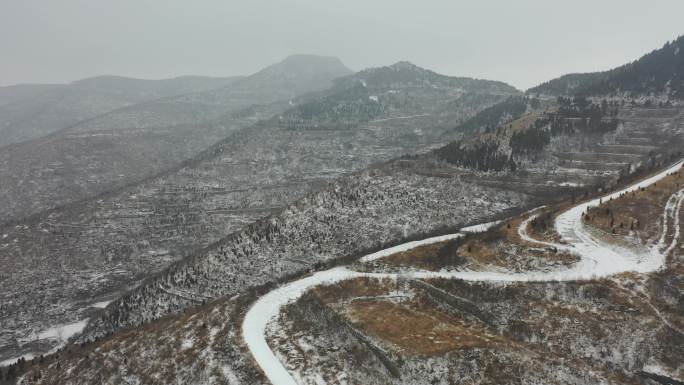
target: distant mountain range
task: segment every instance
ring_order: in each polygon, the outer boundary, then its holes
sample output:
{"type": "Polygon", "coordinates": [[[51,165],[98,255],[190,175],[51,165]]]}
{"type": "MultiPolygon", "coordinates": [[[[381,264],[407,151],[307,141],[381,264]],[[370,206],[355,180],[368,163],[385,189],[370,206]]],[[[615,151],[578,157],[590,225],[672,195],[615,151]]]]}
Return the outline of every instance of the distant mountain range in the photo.
{"type": "MultiPolygon", "coordinates": [[[[0,187],[0,191],[7,199],[0,203],[0,216],[7,220],[35,213],[127,185],[173,167],[235,131],[285,110],[297,95],[330,87],[332,79],[352,72],[336,58],[299,55],[288,58],[248,77],[232,79],[220,79],[211,90],[160,98],[164,94],[210,85],[212,80],[204,78],[180,78],[167,81],[141,81],[111,77],[104,77],[82,80],[64,88],[56,88],[30,99],[4,106],[5,110],[18,109],[28,115],[46,117],[53,132],[32,140],[0,148],[0,176],[5,182],[0,187]],[[84,118],[83,114],[95,112],[82,105],[94,105],[98,95],[129,97],[125,104],[130,104],[134,97],[143,102],[120,108],[60,129],[58,123],[84,118]],[[150,91],[142,92],[146,84],[154,85],[150,91]],[[78,113],[69,112],[73,107],[78,113]]],[[[41,126],[30,121],[22,122],[33,127],[41,126]]],[[[0,111],[0,118],[14,115],[0,111]]]]}
{"type": "Polygon", "coordinates": [[[169,96],[202,91],[227,85],[241,77],[218,78],[191,76],[159,80],[146,80],[112,76],[102,76],[80,80],[66,85],[23,85],[0,87],[0,147],[10,144],[40,137],[116,109],[143,102],[169,96]]]}
{"type": "MultiPolygon", "coordinates": [[[[0,171],[10,183],[1,187],[11,199],[4,202],[6,211],[18,213],[12,222],[0,230],[7,246],[0,250],[0,257],[22,282],[28,273],[36,283],[48,279],[55,284],[43,287],[40,302],[23,295],[13,301],[13,308],[30,308],[36,325],[76,316],[84,310],[72,305],[85,285],[99,297],[114,294],[139,279],[205,247],[248,224],[270,214],[320,188],[333,179],[381,161],[417,151],[426,151],[441,144],[445,136],[457,137],[461,134],[453,129],[484,108],[521,92],[501,82],[444,76],[405,62],[352,74],[336,59],[297,55],[224,88],[156,100],[120,109],[41,138],[5,148],[6,167],[0,171]],[[102,280],[88,281],[82,271],[107,271],[117,265],[116,274],[105,273],[102,280]],[[39,260],[62,273],[48,278],[48,270],[31,267],[39,260]]],[[[10,316],[12,324],[21,321],[10,316]]],[[[7,287],[19,287],[18,281],[7,287]]]]}

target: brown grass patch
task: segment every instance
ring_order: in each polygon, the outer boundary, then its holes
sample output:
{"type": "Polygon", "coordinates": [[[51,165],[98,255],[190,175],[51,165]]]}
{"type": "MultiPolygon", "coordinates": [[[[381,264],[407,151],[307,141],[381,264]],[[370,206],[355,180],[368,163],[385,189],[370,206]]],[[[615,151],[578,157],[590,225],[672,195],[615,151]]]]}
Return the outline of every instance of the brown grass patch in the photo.
{"type": "Polygon", "coordinates": [[[369,297],[385,295],[389,291],[397,287],[397,281],[388,279],[382,280],[362,277],[339,282],[333,285],[319,286],[312,289],[312,293],[320,299],[322,303],[327,304],[343,301],[355,297],[369,297]]]}
{"type": "Polygon", "coordinates": [[[350,304],[347,309],[347,314],[354,326],[374,337],[387,342],[410,354],[417,355],[438,355],[455,349],[482,348],[490,348],[502,343],[503,339],[481,327],[467,324],[462,320],[440,311],[436,308],[420,306],[412,303],[396,303],[385,301],[358,301],[350,304]]]}
{"type": "Polygon", "coordinates": [[[422,246],[402,252],[397,253],[383,259],[381,262],[389,266],[419,268],[424,270],[437,271],[446,268],[452,269],[464,264],[467,261],[457,253],[458,246],[460,241],[459,239],[456,239],[422,246]]]}

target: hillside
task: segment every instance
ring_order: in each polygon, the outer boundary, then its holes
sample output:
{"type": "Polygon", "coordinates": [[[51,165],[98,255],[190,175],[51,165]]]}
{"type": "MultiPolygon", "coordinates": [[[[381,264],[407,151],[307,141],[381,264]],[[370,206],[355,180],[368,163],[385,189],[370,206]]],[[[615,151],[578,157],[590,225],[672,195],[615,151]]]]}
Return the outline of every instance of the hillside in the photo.
{"type": "Polygon", "coordinates": [[[33,97],[58,86],[55,84],[17,84],[19,85],[5,86],[0,87],[0,107],[8,104],[33,97]]]}
{"type": "Polygon", "coordinates": [[[330,59],[320,59],[322,78],[299,68],[308,58],[297,56],[224,89],[170,98],[115,112],[111,122],[97,119],[63,131],[72,137],[126,136],[133,121],[138,132],[158,132],[173,120],[192,122],[198,112],[214,125],[204,132],[221,132],[218,126],[232,124],[235,128],[182,164],[127,186],[0,226],[0,262],[4,267],[0,297],[0,360],[55,351],[27,362],[23,358],[0,373],[21,384],[152,383],[253,384],[474,384],[679,384],[683,377],[684,336],[681,219],[684,214],[684,104],[677,99],[678,58],[671,43],[633,63],[605,73],[574,75],[544,85],[548,92],[573,92],[571,96],[528,93],[526,97],[505,83],[446,76],[403,62],[330,79],[327,68],[341,69],[330,59]],[[314,78],[312,89],[293,98],[288,86],[314,78]],[[255,99],[269,103],[244,106],[255,99]]]}
{"type": "MultiPolygon", "coordinates": [[[[8,234],[0,243],[0,259],[12,274],[1,296],[14,299],[2,321],[8,331],[5,335],[8,351],[31,348],[15,341],[32,327],[39,330],[55,323],[74,322],[91,314],[88,304],[113,297],[153,272],[157,272],[257,220],[279,211],[291,203],[326,186],[330,181],[365,167],[409,153],[426,151],[442,143],[445,131],[455,136],[453,128],[483,108],[507,97],[505,92],[513,89],[495,82],[477,81],[466,87],[462,81],[452,84],[452,77],[436,76],[443,84],[415,82],[368,82],[365,87],[352,75],[337,86],[300,97],[300,102],[277,115],[229,135],[179,168],[122,190],[73,204],[2,227],[0,234],[8,234]],[[349,106],[383,106],[370,118],[362,116],[349,106]],[[42,293],[40,302],[18,290],[29,285],[42,293]],[[31,319],[14,310],[31,308],[31,319]],[[306,121],[301,120],[303,111],[309,114],[306,121]]],[[[262,109],[251,108],[245,120],[262,109]]],[[[421,77],[425,70],[415,67],[416,74],[421,77]]]]}
{"type": "MultiPolygon", "coordinates": [[[[229,85],[218,89],[164,98],[119,109],[61,130],[47,136],[0,149],[0,178],[7,182],[0,186],[0,193],[7,198],[0,205],[0,215],[6,222],[123,187],[174,167],[234,132],[285,110],[296,95],[329,87],[331,79],[350,73],[336,58],[314,57],[293,57],[268,67],[248,77],[237,79],[229,85]]],[[[133,90],[140,85],[109,78],[84,80],[85,84],[116,84],[119,90],[133,90]]],[[[175,83],[183,83],[189,80],[175,79],[175,83]]]]}
{"type": "MultiPolygon", "coordinates": [[[[224,239],[207,250],[180,264],[124,297],[118,305],[109,308],[101,320],[90,323],[87,336],[96,336],[118,327],[137,324],[150,318],[155,318],[216,297],[233,295],[250,282],[266,283],[270,280],[264,273],[283,276],[303,270],[337,256],[355,255],[396,239],[463,225],[473,221],[469,210],[476,210],[480,219],[489,218],[506,210],[520,210],[550,199],[579,195],[594,189],[596,184],[610,184],[641,167],[650,167],[663,160],[662,156],[650,157],[643,153],[624,154],[633,160],[633,168],[621,163],[606,169],[568,167],[558,170],[548,167],[546,162],[562,162],[567,159],[558,153],[561,149],[580,157],[601,157],[600,146],[612,144],[617,126],[610,130],[595,132],[592,136],[568,130],[558,131],[550,141],[551,145],[536,147],[514,158],[517,165],[515,170],[506,168],[495,174],[480,171],[478,166],[444,163],[439,150],[434,154],[398,160],[340,180],[323,191],[305,199],[279,214],[224,239]],[[477,196],[482,197],[465,207],[459,203],[477,196]],[[374,239],[370,244],[362,239],[374,239]],[[549,159],[543,163],[534,160],[549,159]],[[384,224],[377,225],[381,217],[384,224]]],[[[663,112],[668,119],[661,121],[652,135],[661,152],[678,151],[683,140],[681,125],[671,140],[661,141],[669,127],[669,122],[681,120],[682,108],[663,112]]],[[[632,109],[617,113],[625,116],[651,113],[646,109],[632,109]]],[[[510,131],[502,129],[498,140],[511,139],[510,131]]],[[[573,117],[561,117],[558,121],[573,122],[573,117]]],[[[478,154],[482,160],[493,158],[478,154]]],[[[517,127],[514,122],[503,128],[517,127]]],[[[627,130],[623,135],[630,137],[631,131],[627,130]]]]}
{"type": "MultiPolygon", "coordinates": [[[[89,324],[84,340],[124,326],[132,327],[79,349],[71,348],[61,353],[59,368],[49,359],[38,368],[51,379],[62,375],[79,384],[95,378],[116,379],[126,375],[144,381],[159,378],[209,382],[267,383],[245,350],[238,326],[244,313],[257,296],[274,286],[268,282],[288,280],[312,269],[321,270],[329,263],[343,263],[382,246],[432,233],[439,234],[462,225],[504,217],[541,204],[580,195],[614,183],[621,177],[617,169],[604,174],[590,169],[572,171],[581,187],[563,186],[569,177],[522,160],[553,153],[553,147],[543,146],[537,155],[521,154],[518,170],[490,173],[448,164],[432,154],[393,161],[340,179],[282,211],[224,239],[149,281],[109,306],[89,324]],[[177,355],[183,364],[174,366],[154,358],[168,354],[177,355]],[[145,355],[155,364],[141,366],[139,361],[125,358],[145,355]]],[[[642,280],[641,276],[616,283],[608,281],[498,285],[431,279],[428,286],[364,283],[318,290],[285,310],[267,336],[277,351],[294,353],[281,356],[293,371],[306,378],[344,375],[364,383],[390,378],[393,384],[412,383],[418,378],[450,378],[441,371],[456,363],[462,366],[458,378],[483,375],[487,383],[499,383],[511,378],[540,379],[548,373],[562,373],[562,383],[588,382],[635,383],[638,370],[652,373],[649,365],[658,363],[676,369],[676,352],[648,348],[650,342],[679,337],[669,327],[659,327],[637,334],[647,324],[663,325],[646,300],[630,299],[621,288],[642,280]],[[396,328],[387,327],[367,315],[378,311],[412,330],[425,330],[431,333],[402,339],[396,328]],[[638,335],[635,347],[613,332],[603,313],[638,335]],[[578,326],[559,328],[556,322],[559,313],[578,326]],[[436,345],[430,340],[448,338],[450,345],[436,345]],[[584,338],[589,329],[593,339],[584,338]],[[352,365],[359,359],[365,365],[352,365]]],[[[653,109],[629,107],[617,113],[637,126],[652,120],[653,109]]],[[[633,171],[638,173],[656,169],[671,160],[661,155],[640,155],[633,171]]],[[[672,273],[662,273],[643,286],[655,294],[674,281],[672,273]]],[[[655,128],[667,134],[671,123],[678,121],[671,108],[664,110],[655,128]]],[[[473,260],[469,262],[511,268],[516,261],[473,260]]],[[[560,130],[555,146],[581,134],[572,130],[560,130]]],[[[590,140],[612,142],[616,131],[598,133],[590,140]]],[[[502,140],[505,127],[522,132],[527,126],[512,122],[501,126],[502,140]]],[[[530,265],[520,256],[522,268],[537,269],[540,261],[530,265]]],[[[482,238],[478,241],[496,243],[499,235],[482,238]]],[[[675,149],[681,149],[682,137],[672,144],[675,149]]],[[[669,290],[667,296],[666,302],[677,296],[669,290]]],[[[495,231],[507,232],[505,223],[495,231]]],[[[562,122],[572,122],[572,117],[562,117],[562,122]]],[[[24,377],[24,383],[33,383],[30,377],[24,377]]],[[[658,152],[667,153],[666,144],[658,152]]],[[[684,128],[677,124],[680,136],[684,128]]]]}
{"type": "Polygon", "coordinates": [[[552,80],[545,82],[526,91],[526,95],[537,96],[572,96],[584,90],[593,84],[605,79],[609,76],[609,72],[596,72],[592,73],[584,73],[568,74],[552,80]]]}
{"type": "Polygon", "coordinates": [[[684,56],[680,53],[684,51],[684,35],[671,42],[667,42],[662,48],[653,51],[632,62],[608,71],[582,74],[570,74],[544,83],[525,92],[529,95],[574,96],[579,95],[587,97],[592,96],[616,96],[637,99],[646,97],[659,99],[657,101],[663,102],[669,99],[678,100],[684,99],[684,56]]]}
{"type": "Polygon", "coordinates": [[[148,80],[111,76],[104,76],[76,81],[63,85],[23,85],[0,88],[0,147],[41,137],[113,110],[127,106],[165,97],[223,87],[240,78],[238,77],[221,78],[199,77],[186,77],[158,80],[148,80]],[[3,102],[5,92],[12,95],[15,100],[3,102]]]}
{"type": "Polygon", "coordinates": [[[668,42],[661,48],[653,51],[633,62],[609,71],[610,75],[606,78],[587,86],[581,93],[588,96],[595,95],[622,95],[634,97],[641,96],[651,96],[660,98],[664,101],[668,99],[684,100],[684,35],[672,42],[668,42]]]}

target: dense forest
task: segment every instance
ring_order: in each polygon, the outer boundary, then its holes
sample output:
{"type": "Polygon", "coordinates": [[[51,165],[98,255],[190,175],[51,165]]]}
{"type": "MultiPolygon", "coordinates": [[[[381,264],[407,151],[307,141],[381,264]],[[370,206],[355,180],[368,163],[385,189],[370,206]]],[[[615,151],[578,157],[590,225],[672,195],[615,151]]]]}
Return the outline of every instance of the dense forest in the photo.
{"type": "Polygon", "coordinates": [[[526,95],[536,96],[538,97],[542,95],[557,96],[562,96],[573,95],[584,90],[588,87],[609,77],[609,72],[593,72],[591,73],[577,73],[564,75],[560,77],[543,83],[526,91],[526,95]]]}
{"type": "Polygon", "coordinates": [[[610,71],[610,76],[606,79],[593,84],[578,94],[589,96],[596,95],[627,94],[631,96],[642,95],[658,95],[663,93],[674,99],[684,99],[684,35],[672,42],[668,42],[660,49],[655,50],[639,59],[610,71]]]}

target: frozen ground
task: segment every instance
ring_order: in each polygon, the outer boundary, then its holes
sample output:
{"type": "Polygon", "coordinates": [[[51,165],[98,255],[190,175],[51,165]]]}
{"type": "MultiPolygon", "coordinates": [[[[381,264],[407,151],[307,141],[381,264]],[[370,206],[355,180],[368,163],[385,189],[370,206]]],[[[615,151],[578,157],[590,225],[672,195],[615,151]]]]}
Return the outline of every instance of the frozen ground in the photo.
{"type": "MultiPolygon", "coordinates": [[[[666,255],[671,249],[670,245],[664,247],[664,241],[650,247],[629,249],[611,244],[594,236],[582,223],[582,215],[588,208],[599,204],[604,200],[617,198],[625,193],[646,187],[681,169],[684,161],[680,161],[664,171],[624,189],[615,192],[609,195],[580,204],[562,213],[556,218],[555,227],[564,243],[556,243],[540,241],[529,236],[525,230],[528,222],[532,216],[520,226],[520,236],[527,241],[572,252],[580,256],[580,261],[570,268],[552,272],[508,273],[488,271],[477,272],[469,271],[460,272],[452,271],[431,272],[417,271],[402,274],[402,277],[419,279],[428,278],[447,278],[477,281],[561,281],[592,279],[629,271],[648,272],[657,270],[663,265],[666,255]]],[[[398,274],[386,273],[363,273],[350,270],[345,267],[339,267],[320,272],[277,288],[257,300],[247,313],[242,325],[243,337],[254,358],[271,382],[276,385],[296,385],[297,383],[267,344],[265,334],[267,325],[276,319],[283,306],[296,300],[305,292],[315,286],[361,277],[384,278],[398,278],[398,274]]],[[[361,262],[368,262],[420,246],[461,237],[462,233],[457,233],[403,244],[374,253],[361,258],[361,262]]],[[[680,190],[669,202],[664,214],[664,224],[671,220],[675,226],[679,223],[678,212],[671,207],[681,207],[684,196],[680,190]]],[[[486,225],[470,227],[476,231],[487,229],[486,225]]],[[[672,241],[674,245],[679,235],[678,231],[672,241]]]]}
{"type": "MultiPolygon", "coordinates": [[[[87,324],[88,320],[87,318],[73,323],[61,325],[57,325],[37,333],[36,338],[40,340],[48,339],[56,341],[56,344],[49,353],[56,351],[67,343],[70,338],[82,332],[87,324]]],[[[21,356],[0,361],[0,367],[7,366],[16,362],[22,358],[29,360],[35,357],[34,354],[29,353],[21,356]]],[[[97,304],[92,305],[96,306],[97,304]]]]}

